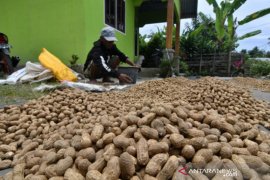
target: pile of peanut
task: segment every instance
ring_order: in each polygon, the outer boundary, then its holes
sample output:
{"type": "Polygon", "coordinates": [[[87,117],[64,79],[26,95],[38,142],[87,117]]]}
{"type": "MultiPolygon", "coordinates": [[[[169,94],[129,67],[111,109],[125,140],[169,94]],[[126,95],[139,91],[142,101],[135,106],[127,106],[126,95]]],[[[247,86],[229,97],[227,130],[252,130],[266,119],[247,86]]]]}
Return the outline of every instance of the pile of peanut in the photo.
{"type": "Polygon", "coordinates": [[[2,179],[51,180],[116,180],[120,179],[145,180],[212,179],[217,180],[226,178],[233,179],[270,179],[270,134],[266,131],[260,131],[258,125],[269,129],[270,119],[270,111],[269,104],[253,99],[247,91],[237,88],[226,82],[212,78],[204,78],[196,81],[183,78],[170,78],[162,80],[148,81],[124,91],[101,93],[91,93],[75,89],[56,90],[48,95],[19,106],[10,106],[0,110],[0,170],[10,167],[14,167],[12,171],[6,174],[2,179]],[[187,167],[194,169],[214,170],[213,169],[228,170],[217,173],[211,171],[193,172],[186,169],[187,176],[178,171],[187,167]],[[226,173],[231,171],[235,174],[226,173]]]}
{"type": "Polygon", "coordinates": [[[244,77],[236,77],[238,78],[234,78],[230,81],[236,85],[240,85],[248,88],[253,88],[263,91],[270,92],[270,80],[266,79],[259,79],[247,77],[243,78],[244,77]]]}

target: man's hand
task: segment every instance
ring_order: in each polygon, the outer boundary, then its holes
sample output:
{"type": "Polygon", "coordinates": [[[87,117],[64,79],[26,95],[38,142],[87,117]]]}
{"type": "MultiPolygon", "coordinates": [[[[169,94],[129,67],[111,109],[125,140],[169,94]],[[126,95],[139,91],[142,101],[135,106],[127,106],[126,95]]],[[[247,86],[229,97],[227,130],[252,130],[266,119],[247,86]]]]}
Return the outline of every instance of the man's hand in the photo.
{"type": "Polygon", "coordinates": [[[118,78],[121,82],[128,83],[132,83],[133,80],[127,75],[125,74],[120,74],[118,78]]]}
{"type": "Polygon", "coordinates": [[[138,72],[141,72],[141,66],[137,65],[134,65],[134,67],[138,68],[138,72]]]}
{"type": "Polygon", "coordinates": [[[141,72],[141,66],[137,65],[128,59],[127,58],[126,63],[129,64],[131,66],[138,68],[138,72],[141,72]]]}

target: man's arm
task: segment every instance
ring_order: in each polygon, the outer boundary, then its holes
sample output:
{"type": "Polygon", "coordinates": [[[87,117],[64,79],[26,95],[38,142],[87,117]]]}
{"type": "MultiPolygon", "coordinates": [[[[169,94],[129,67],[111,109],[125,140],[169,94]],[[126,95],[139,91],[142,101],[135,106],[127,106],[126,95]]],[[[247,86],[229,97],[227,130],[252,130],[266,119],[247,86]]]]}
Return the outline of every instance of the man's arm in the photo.
{"type": "Polygon", "coordinates": [[[140,71],[140,68],[142,68],[136,65],[136,64],[129,60],[129,58],[123,53],[115,46],[114,45],[113,50],[116,56],[117,55],[119,57],[120,61],[124,62],[130,65],[131,66],[138,67],[140,71]]]}
{"type": "Polygon", "coordinates": [[[141,67],[137,65],[128,59],[126,59],[126,63],[134,67],[137,67],[139,72],[141,71],[141,67]]]}
{"type": "Polygon", "coordinates": [[[126,63],[132,66],[136,66],[134,63],[127,58],[126,61],[126,63]]]}
{"type": "Polygon", "coordinates": [[[129,61],[131,64],[132,62],[127,59],[129,58],[117,48],[115,44],[112,48],[112,53],[113,55],[117,55],[118,56],[120,61],[122,62],[129,63],[126,61],[129,61]]]}

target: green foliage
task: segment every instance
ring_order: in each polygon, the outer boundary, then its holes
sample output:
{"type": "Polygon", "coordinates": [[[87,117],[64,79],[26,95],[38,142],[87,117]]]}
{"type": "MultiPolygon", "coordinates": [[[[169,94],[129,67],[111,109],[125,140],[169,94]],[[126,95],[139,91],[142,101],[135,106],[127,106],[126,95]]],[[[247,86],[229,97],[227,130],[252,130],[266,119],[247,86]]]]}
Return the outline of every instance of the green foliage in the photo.
{"type": "MultiPolygon", "coordinates": [[[[222,0],[219,5],[217,0],[207,0],[208,3],[213,6],[216,16],[215,20],[209,16],[206,15],[200,12],[197,18],[192,20],[192,24],[187,24],[180,38],[180,55],[183,59],[187,60],[192,59],[193,56],[197,54],[205,54],[223,52],[228,52],[235,49],[238,45],[237,41],[254,36],[260,33],[262,31],[258,30],[254,31],[241,36],[237,39],[236,32],[237,27],[243,23],[246,23],[247,21],[239,21],[233,16],[236,10],[240,8],[247,0],[222,0]]],[[[157,33],[152,33],[149,35],[139,36],[139,42],[140,54],[145,56],[145,60],[143,63],[143,67],[156,67],[155,62],[153,58],[153,54],[155,54],[157,49],[164,49],[166,40],[166,30],[165,25],[163,28],[159,29],[157,33]]],[[[254,13],[248,17],[249,21],[256,19],[270,13],[269,8],[264,10],[254,13]]],[[[256,53],[251,52],[251,56],[256,53]]],[[[174,35],[175,33],[175,27],[174,29],[174,35]]],[[[269,45],[270,43],[270,37],[269,39],[269,45]]],[[[269,54],[270,57],[270,51],[269,54]]]]}
{"type": "MultiPolygon", "coordinates": [[[[197,19],[193,19],[191,24],[187,24],[181,36],[180,42],[180,46],[182,54],[180,55],[185,59],[189,60],[188,59],[192,58],[193,55],[202,53],[204,54],[211,53],[215,52],[218,47],[217,44],[217,40],[215,34],[215,26],[214,19],[200,12],[197,19]]],[[[222,49],[220,49],[220,51],[225,51],[222,49]]]]}
{"type": "Polygon", "coordinates": [[[244,4],[247,0],[234,0],[232,3],[229,14],[232,14],[244,4]]]}
{"type": "Polygon", "coordinates": [[[265,54],[264,50],[260,50],[256,45],[252,50],[248,51],[249,54],[251,58],[260,57],[264,57],[264,52],[265,54]]]}
{"type": "Polygon", "coordinates": [[[166,59],[162,59],[160,65],[160,77],[163,78],[170,77],[172,74],[172,70],[170,61],[166,59]]]}
{"type": "Polygon", "coordinates": [[[220,46],[224,43],[223,39],[226,35],[230,38],[234,37],[235,33],[234,28],[233,17],[233,13],[247,0],[236,0],[232,2],[228,1],[229,0],[223,1],[221,1],[220,5],[218,5],[217,0],[207,0],[207,1],[209,5],[213,5],[214,11],[214,12],[216,15],[215,25],[216,35],[218,41],[220,46]],[[225,23],[227,20],[228,22],[228,27],[226,32],[225,23]]]}
{"type": "Polygon", "coordinates": [[[216,12],[216,20],[215,27],[217,32],[216,36],[217,34],[217,40],[218,38],[219,42],[222,42],[222,40],[225,35],[225,31],[224,24],[222,24],[224,20],[223,19],[223,14],[220,13],[223,12],[219,10],[217,11],[216,12]]]}
{"type": "Polygon", "coordinates": [[[164,49],[165,47],[166,37],[165,32],[166,34],[165,30],[165,26],[163,30],[164,31],[158,30],[158,32],[157,33],[153,33],[148,36],[148,38],[150,38],[149,42],[147,43],[148,53],[152,54],[153,53],[155,52],[155,49],[164,49]]]}
{"type": "Polygon", "coordinates": [[[246,49],[242,49],[241,52],[241,53],[245,55],[245,58],[243,59],[254,58],[270,58],[270,51],[267,51],[260,49],[256,46],[251,50],[247,51],[246,49]]]}
{"type": "Polygon", "coordinates": [[[189,67],[187,63],[182,60],[179,60],[179,69],[181,73],[189,74],[189,67]]]}
{"type": "Polygon", "coordinates": [[[235,35],[236,30],[239,25],[242,25],[259,18],[266,15],[270,13],[270,8],[267,8],[260,11],[258,11],[248,16],[242,20],[237,22],[237,20],[233,18],[233,15],[237,9],[238,9],[247,1],[245,0],[233,0],[235,1],[228,0],[224,0],[220,2],[220,5],[218,5],[217,0],[207,0],[207,1],[209,5],[213,5],[214,11],[216,15],[215,25],[216,35],[216,39],[218,40],[218,44],[219,46],[223,46],[225,45],[227,50],[229,51],[234,49],[236,44],[236,40],[241,40],[245,38],[248,38],[255,35],[259,34],[260,32],[259,30],[248,33],[238,39],[236,37],[236,33],[235,35]],[[226,36],[229,38],[229,41],[223,41],[226,36]],[[227,20],[228,23],[227,28],[225,24],[227,20]]]}
{"type": "Polygon", "coordinates": [[[71,57],[72,59],[68,62],[70,62],[71,66],[76,64],[79,58],[78,55],[73,54],[71,57]]]}
{"type": "Polygon", "coordinates": [[[242,49],[241,52],[243,54],[247,54],[247,49],[242,49]]]}
{"type": "Polygon", "coordinates": [[[213,5],[215,9],[214,10],[218,8],[218,4],[217,4],[216,0],[207,0],[207,2],[211,5],[213,5]]]}
{"type": "Polygon", "coordinates": [[[201,76],[209,76],[211,73],[209,71],[205,69],[206,70],[202,70],[199,74],[201,76]]]}
{"type": "Polygon", "coordinates": [[[239,25],[242,25],[254,20],[266,15],[270,13],[270,8],[267,8],[256,12],[249,15],[245,18],[237,23],[239,23],[239,25]]]}
{"type": "Polygon", "coordinates": [[[254,76],[265,76],[270,74],[270,61],[264,61],[252,59],[250,59],[245,62],[248,66],[249,66],[251,75],[254,76]]]}
{"type": "Polygon", "coordinates": [[[267,51],[265,55],[265,57],[270,58],[270,51],[267,51]]]}
{"type": "Polygon", "coordinates": [[[144,67],[156,67],[156,63],[154,58],[156,58],[152,55],[157,53],[157,49],[161,50],[164,49],[165,49],[166,37],[166,30],[165,26],[161,29],[158,28],[158,32],[154,33],[152,33],[149,35],[145,35],[143,36],[139,35],[139,43],[140,55],[144,55],[145,59],[142,65],[144,67]]]}
{"type": "Polygon", "coordinates": [[[235,31],[234,27],[234,23],[233,16],[232,14],[230,15],[228,15],[228,33],[230,41],[232,41],[234,37],[235,32],[233,31],[235,31]]]}
{"type": "Polygon", "coordinates": [[[263,31],[259,30],[255,30],[257,31],[250,32],[245,34],[238,38],[238,40],[242,40],[246,38],[248,38],[259,34],[263,31]]]}
{"type": "Polygon", "coordinates": [[[182,55],[185,59],[191,59],[193,55],[197,54],[201,51],[200,50],[198,45],[199,43],[194,36],[186,35],[185,37],[183,34],[180,40],[180,47],[182,55]]]}

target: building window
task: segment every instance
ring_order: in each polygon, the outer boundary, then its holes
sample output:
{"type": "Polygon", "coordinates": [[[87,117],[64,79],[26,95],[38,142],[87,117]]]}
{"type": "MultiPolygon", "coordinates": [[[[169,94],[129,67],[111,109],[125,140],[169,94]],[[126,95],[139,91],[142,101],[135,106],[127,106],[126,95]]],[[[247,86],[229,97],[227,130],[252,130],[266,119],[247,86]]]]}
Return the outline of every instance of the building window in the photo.
{"type": "Polygon", "coordinates": [[[125,33],[125,0],[105,0],[105,23],[110,26],[111,26],[120,31],[125,33]]]}

